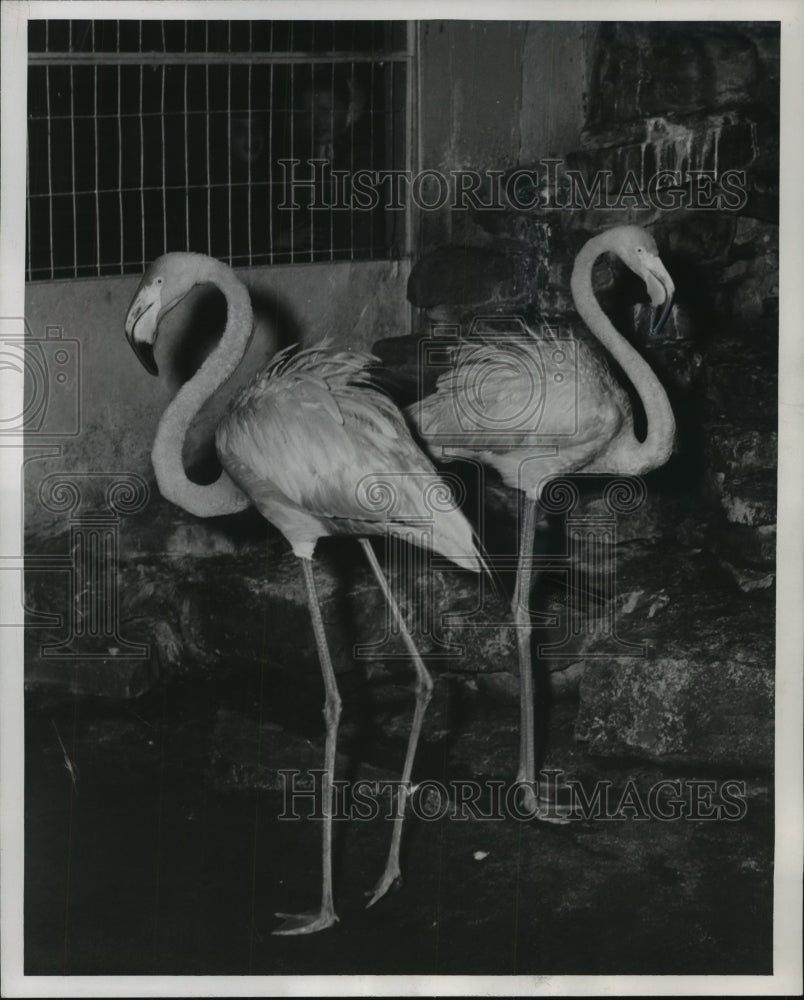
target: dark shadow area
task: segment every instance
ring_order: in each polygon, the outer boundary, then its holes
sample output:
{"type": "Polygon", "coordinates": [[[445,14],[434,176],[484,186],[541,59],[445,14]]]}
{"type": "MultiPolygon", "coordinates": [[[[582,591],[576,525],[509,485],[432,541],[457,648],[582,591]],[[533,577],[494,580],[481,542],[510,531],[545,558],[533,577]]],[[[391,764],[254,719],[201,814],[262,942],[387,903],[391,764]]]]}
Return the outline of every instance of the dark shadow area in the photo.
{"type": "MultiPolygon", "coordinates": [[[[26,973],[31,974],[221,974],[477,973],[768,974],[771,970],[772,801],[764,776],[746,775],[750,798],[745,816],[735,823],[583,820],[567,827],[486,818],[491,804],[485,795],[476,802],[480,817],[408,818],[403,854],[404,885],[367,911],[365,895],[382,871],[392,825],[384,818],[336,823],[336,897],[341,922],[330,930],[307,938],[274,938],[275,913],[313,906],[320,890],[320,823],[310,819],[280,820],[284,800],[275,770],[274,736],[296,748],[296,767],[316,767],[322,759],[320,708],[312,691],[305,703],[282,696],[269,672],[245,676],[241,685],[172,685],[128,704],[28,696],[26,736],[26,973]],[[220,722],[226,716],[236,725],[227,735],[220,722]],[[65,766],[65,752],[74,766],[75,784],[65,766]]],[[[416,775],[444,783],[464,777],[510,781],[516,754],[516,705],[486,700],[460,681],[439,678],[434,701],[436,726],[427,726],[416,775]],[[506,745],[504,771],[487,763],[506,745]],[[440,735],[447,719],[454,728],[449,739],[440,735]]],[[[566,705],[553,718],[552,762],[586,784],[606,780],[619,793],[629,780],[645,791],[664,778],[678,779],[682,770],[636,762],[588,759],[573,744],[566,705]]],[[[371,775],[393,777],[401,765],[405,731],[401,724],[360,747],[371,775]]],[[[373,693],[373,708],[409,720],[412,698],[400,699],[395,688],[373,693]]],[[[345,696],[345,719],[362,713],[364,695],[358,688],[345,696]]],[[[300,799],[300,816],[310,808],[300,799]]]]}

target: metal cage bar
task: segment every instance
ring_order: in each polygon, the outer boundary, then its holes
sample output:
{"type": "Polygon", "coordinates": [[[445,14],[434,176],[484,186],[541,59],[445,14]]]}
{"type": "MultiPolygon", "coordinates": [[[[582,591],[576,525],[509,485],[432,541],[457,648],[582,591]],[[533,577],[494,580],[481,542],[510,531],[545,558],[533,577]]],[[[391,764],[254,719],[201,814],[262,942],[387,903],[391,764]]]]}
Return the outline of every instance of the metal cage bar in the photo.
{"type": "Polygon", "coordinates": [[[338,190],[333,170],[349,176],[362,169],[382,172],[410,167],[411,147],[400,148],[399,136],[410,137],[413,49],[412,30],[366,29],[357,21],[344,31],[342,22],[299,23],[299,51],[294,51],[294,24],[256,22],[216,22],[214,35],[208,23],[183,22],[183,31],[161,21],[161,37],[153,22],[67,22],[46,22],[29,57],[28,280],[134,273],[160,252],[177,249],[201,251],[243,265],[391,258],[407,251],[410,239],[399,240],[400,221],[409,232],[410,212],[393,212],[381,204],[371,210],[332,208],[338,190]],[[223,43],[229,49],[259,47],[256,51],[210,51],[223,43]],[[401,86],[409,92],[406,103],[396,99],[401,86]],[[320,176],[309,161],[324,159],[320,176]],[[346,48],[326,50],[338,37],[346,48]],[[148,45],[164,51],[126,51],[148,45]],[[286,172],[281,163],[300,161],[286,172]]]}

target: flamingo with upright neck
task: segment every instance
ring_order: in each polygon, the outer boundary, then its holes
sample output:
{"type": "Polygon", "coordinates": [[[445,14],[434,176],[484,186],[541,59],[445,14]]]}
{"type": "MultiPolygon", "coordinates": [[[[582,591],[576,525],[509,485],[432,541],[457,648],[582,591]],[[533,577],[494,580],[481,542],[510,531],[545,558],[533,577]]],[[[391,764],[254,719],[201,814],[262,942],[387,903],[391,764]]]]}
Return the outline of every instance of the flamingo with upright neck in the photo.
{"type": "Polygon", "coordinates": [[[159,490],[166,499],[200,518],[236,513],[252,504],[282,532],[301,562],[325,689],[325,776],[323,792],[322,893],[318,911],[288,916],[275,934],[299,934],[320,931],[336,922],[332,878],[332,830],[335,754],[341,706],[315,586],[312,559],[317,540],[324,535],[349,535],[358,537],[416,669],[416,702],[403,768],[388,860],[368,905],[372,905],[400,880],[400,842],[416,747],[433,684],[367,537],[373,535],[394,535],[425,544],[465,568],[478,572],[482,565],[469,524],[457,507],[443,502],[446,485],[413,438],[397,405],[371,385],[367,370],[373,359],[365,354],[314,347],[294,355],[284,350],[235,397],[216,431],[216,447],[223,469],[216,483],[201,486],[186,477],[181,450],[190,425],[207,399],[233,374],[245,352],[252,333],[253,317],[248,291],[227,266],[206,256],[173,252],[156,260],[146,271],[127,314],[124,332],[139,358],[151,374],[158,374],[153,352],[161,318],[199,284],[216,284],[227,300],[227,323],[220,341],[195,374],[179,391],[160,420],[151,455],[159,490]],[[393,510],[371,503],[372,486],[394,496],[393,510]],[[433,486],[441,490],[438,504],[431,500],[433,486]]]}
{"type": "Polygon", "coordinates": [[[530,601],[533,550],[539,495],[550,478],[574,472],[640,475],[666,463],[672,451],[676,424],[667,394],[649,365],[617,330],[597,302],[592,283],[592,269],[597,258],[608,251],[618,256],[646,285],[656,321],[652,333],[662,328],[671,308],[675,287],[659,256],[653,236],[638,226],[616,226],[590,239],[576,255],[570,289],[577,312],[590,331],[615,360],[636,389],[647,417],[647,435],[641,442],[636,436],[629,396],[611,374],[604,358],[581,340],[574,341],[574,371],[568,369],[567,341],[530,338],[467,341],[457,350],[452,367],[439,378],[435,392],[406,410],[434,457],[443,457],[442,444],[449,441],[449,455],[481,462],[496,469],[506,484],[525,494],[512,610],[518,645],[521,715],[519,781],[524,786],[526,807],[539,816],[536,783],[530,601]]]}

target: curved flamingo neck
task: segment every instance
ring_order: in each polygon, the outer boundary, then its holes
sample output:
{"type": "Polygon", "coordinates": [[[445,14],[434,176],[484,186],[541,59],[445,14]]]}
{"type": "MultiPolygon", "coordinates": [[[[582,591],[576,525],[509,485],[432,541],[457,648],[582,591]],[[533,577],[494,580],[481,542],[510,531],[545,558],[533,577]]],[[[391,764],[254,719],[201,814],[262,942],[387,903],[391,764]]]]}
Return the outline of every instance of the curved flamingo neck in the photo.
{"type": "Polygon", "coordinates": [[[227,304],[227,323],[220,341],[201,366],[193,378],[184,384],[166,410],[159,424],[152,451],[152,460],[160,493],[168,500],[200,518],[236,513],[249,507],[250,501],[224,470],[213,484],[203,485],[192,482],[186,475],[183,462],[183,444],[191,423],[208,398],[232,375],[242,358],[252,333],[253,315],[247,290],[235,277],[231,270],[218,262],[211,260],[198,271],[197,283],[213,282],[225,296],[227,304]]]}
{"type": "Polygon", "coordinates": [[[632,422],[619,434],[605,454],[606,470],[625,474],[641,474],[664,464],[672,452],[675,429],[675,420],[666,392],[647,362],[617,330],[600,307],[592,285],[592,270],[595,260],[606,251],[618,253],[617,241],[605,233],[588,240],[576,258],[571,280],[571,290],[576,310],[589,329],[619,364],[634,386],[643,404],[647,420],[647,436],[641,443],[634,435],[632,422]]]}

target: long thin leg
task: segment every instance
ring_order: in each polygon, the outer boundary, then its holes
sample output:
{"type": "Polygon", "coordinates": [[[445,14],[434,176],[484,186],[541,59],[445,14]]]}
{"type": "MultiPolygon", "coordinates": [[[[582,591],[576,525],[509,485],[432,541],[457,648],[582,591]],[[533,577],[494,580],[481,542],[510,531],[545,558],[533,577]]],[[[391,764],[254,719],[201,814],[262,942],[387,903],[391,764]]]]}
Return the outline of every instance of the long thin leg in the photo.
{"type": "Polygon", "coordinates": [[[519,662],[520,690],[520,763],[516,781],[524,783],[524,804],[527,811],[536,811],[537,799],[535,788],[535,755],[533,677],[531,654],[531,636],[530,597],[532,581],[532,556],[535,537],[536,502],[525,497],[519,544],[519,553],[516,582],[512,603],[512,614],[515,627],[519,662]]]}
{"type": "Polygon", "coordinates": [[[540,796],[537,791],[536,776],[534,700],[533,670],[531,652],[532,628],[530,614],[530,598],[533,580],[532,559],[538,503],[525,497],[521,532],[516,583],[512,604],[513,621],[516,628],[520,678],[520,762],[516,781],[523,784],[523,805],[526,812],[534,814],[534,818],[561,825],[569,821],[559,814],[547,796],[540,796]]]}
{"type": "Polygon", "coordinates": [[[401,882],[400,853],[402,830],[406,805],[410,792],[410,782],[415,754],[426,710],[432,695],[433,683],[430,675],[426,668],[405,624],[404,618],[368,539],[359,539],[382,590],[406,646],[413,660],[416,671],[416,701],[401,779],[389,853],[385,869],[371,896],[368,906],[373,906],[391,887],[401,882]]]}
{"type": "Polygon", "coordinates": [[[317,912],[295,914],[276,914],[286,921],[272,933],[283,935],[312,933],[332,926],[338,919],[334,909],[332,875],[332,822],[334,802],[333,786],[338,725],[341,712],[341,701],[338,691],[317,596],[311,559],[301,558],[314,634],[325,687],[325,703],[323,712],[326,724],[325,759],[325,772],[323,788],[322,891],[321,909],[317,912]]]}

